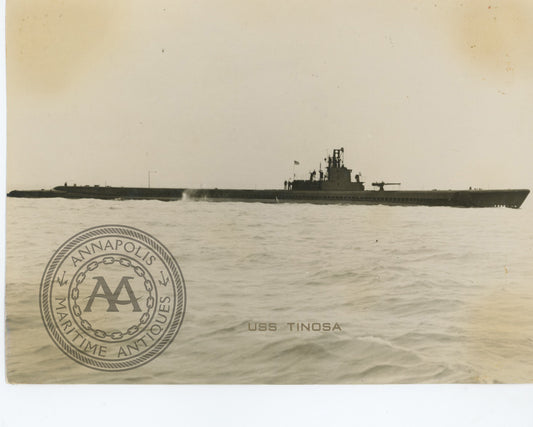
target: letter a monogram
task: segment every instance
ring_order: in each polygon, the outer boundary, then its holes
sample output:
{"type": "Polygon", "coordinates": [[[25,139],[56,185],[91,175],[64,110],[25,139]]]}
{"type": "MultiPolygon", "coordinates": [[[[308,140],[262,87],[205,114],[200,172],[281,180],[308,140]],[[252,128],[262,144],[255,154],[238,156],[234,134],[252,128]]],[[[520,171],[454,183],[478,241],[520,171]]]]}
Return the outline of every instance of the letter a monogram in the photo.
{"type": "Polygon", "coordinates": [[[133,306],[133,312],[137,312],[141,311],[140,307],[129,282],[134,277],[123,276],[114,292],[111,291],[103,276],[93,277],[97,282],[86,306],[84,310],[86,312],[91,312],[92,305],[96,297],[107,299],[108,305],[107,312],[118,312],[117,304],[121,305],[132,304],[133,306]],[[118,299],[123,288],[125,288],[128,295],[128,300],[120,300],[118,299]],[[101,287],[103,293],[97,293],[101,287]]]}

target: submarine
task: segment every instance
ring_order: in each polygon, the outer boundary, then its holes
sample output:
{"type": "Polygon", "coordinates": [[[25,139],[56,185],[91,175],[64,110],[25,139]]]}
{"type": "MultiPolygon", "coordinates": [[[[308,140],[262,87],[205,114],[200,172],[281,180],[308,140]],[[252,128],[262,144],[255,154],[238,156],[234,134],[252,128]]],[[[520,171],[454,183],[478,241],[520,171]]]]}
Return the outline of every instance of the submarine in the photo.
{"type": "Polygon", "coordinates": [[[529,193],[530,189],[506,189],[484,190],[479,189],[457,190],[423,190],[413,191],[384,189],[388,186],[401,184],[380,181],[371,183],[373,189],[366,189],[359,173],[355,175],[352,181],[352,170],[344,166],[344,148],[338,148],[325,158],[325,170],[319,169],[318,176],[316,170],[311,172],[308,179],[303,180],[291,179],[285,181],[283,189],[205,189],[126,187],[65,185],[55,187],[50,190],[14,190],[8,193],[7,197],[42,198],[50,198],[122,200],[159,200],[163,201],[184,200],[271,202],[295,202],[337,204],[341,203],[366,205],[373,204],[415,206],[484,207],[505,207],[519,209],[529,193]]]}

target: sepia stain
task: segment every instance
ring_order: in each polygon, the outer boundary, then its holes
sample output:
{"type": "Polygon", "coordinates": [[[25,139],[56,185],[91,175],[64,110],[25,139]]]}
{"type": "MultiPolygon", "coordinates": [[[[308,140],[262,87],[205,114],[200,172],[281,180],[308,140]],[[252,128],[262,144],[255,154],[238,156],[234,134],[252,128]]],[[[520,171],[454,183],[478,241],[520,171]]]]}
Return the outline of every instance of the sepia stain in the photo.
{"type": "Polygon", "coordinates": [[[484,77],[488,75],[495,76],[512,76],[518,68],[521,73],[526,73],[533,69],[533,47],[531,43],[533,36],[533,6],[529,1],[521,0],[471,0],[467,2],[461,2],[454,15],[453,38],[462,59],[469,65],[482,72],[484,77]]]}
{"type": "Polygon", "coordinates": [[[468,363],[475,368],[479,375],[478,382],[533,382],[533,368],[530,363],[533,358],[533,293],[508,288],[507,286],[480,299],[467,310],[466,335],[468,363]]]}
{"type": "Polygon", "coordinates": [[[87,74],[103,59],[117,37],[118,3],[98,0],[8,0],[6,7],[6,41],[8,90],[12,84],[29,92],[51,93],[61,91],[87,74]]]}

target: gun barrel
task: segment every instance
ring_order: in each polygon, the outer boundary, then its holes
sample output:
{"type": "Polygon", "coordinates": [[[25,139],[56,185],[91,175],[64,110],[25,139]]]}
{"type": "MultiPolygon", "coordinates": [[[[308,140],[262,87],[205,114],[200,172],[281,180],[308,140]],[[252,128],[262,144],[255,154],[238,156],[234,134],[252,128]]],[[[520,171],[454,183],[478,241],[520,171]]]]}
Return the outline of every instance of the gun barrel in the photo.
{"type": "Polygon", "coordinates": [[[374,186],[378,186],[391,185],[401,185],[401,183],[391,183],[379,182],[375,182],[371,184],[374,186]]]}

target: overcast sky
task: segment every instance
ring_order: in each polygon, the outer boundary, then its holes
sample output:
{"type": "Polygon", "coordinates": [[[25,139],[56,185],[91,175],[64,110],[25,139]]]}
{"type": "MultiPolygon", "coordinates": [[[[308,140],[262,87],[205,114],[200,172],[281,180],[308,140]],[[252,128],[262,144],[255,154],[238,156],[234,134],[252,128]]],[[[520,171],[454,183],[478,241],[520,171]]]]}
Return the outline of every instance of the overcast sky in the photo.
{"type": "Polygon", "coordinates": [[[336,1],[244,0],[212,1],[7,0],[8,157],[8,189],[50,188],[63,182],[123,186],[147,186],[147,172],[152,169],[152,187],[280,188],[292,172],[294,159],[300,162],[295,171],[301,176],[318,167],[328,150],[344,146],[346,164],[368,180],[399,181],[404,189],[459,188],[533,188],[533,3],[526,0],[424,0],[336,1]]]}

